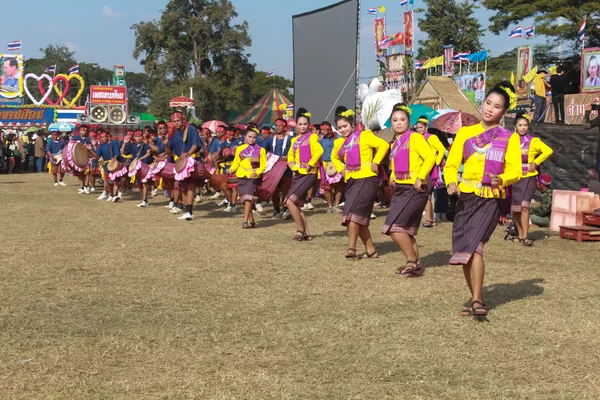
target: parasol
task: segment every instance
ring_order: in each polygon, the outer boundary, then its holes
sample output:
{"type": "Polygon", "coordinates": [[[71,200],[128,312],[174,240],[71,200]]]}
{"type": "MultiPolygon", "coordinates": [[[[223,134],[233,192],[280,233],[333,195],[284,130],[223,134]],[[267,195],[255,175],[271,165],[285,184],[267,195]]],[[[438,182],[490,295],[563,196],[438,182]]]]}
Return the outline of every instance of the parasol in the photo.
{"type": "MultiPolygon", "coordinates": [[[[430,121],[438,115],[438,111],[431,108],[422,104],[414,104],[408,107],[412,110],[410,117],[410,125],[415,125],[419,117],[424,116],[430,121]]],[[[385,128],[391,128],[391,116],[384,125],[385,128]]]]}
{"type": "Polygon", "coordinates": [[[177,97],[170,100],[169,105],[169,106],[173,108],[180,107],[193,107],[194,105],[194,101],[193,99],[181,96],[182,97],[177,97]]]}
{"type": "Polygon", "coordinates": [[[468,113],[458,112],[449,112],[437,118],[432,122],[430,126],[443,132],[446,132],[452,134],[456,134],[459,129],[464,126],[470,126],[479,123],[479,119],[473,115],[468,113]]]}
{"type": "Polygon", "coordinates": [[[48,130],[51,132],[57,131],[60,132],[69,132],[74,131],[76,125],[64,122],[59,122],[61,123],[54,123],[49,126],[48,130]]]}
{"type": "Polygon", "coordinates": [[[26,133],[35,132],[39,131],[39,128],[37,127],[29,127],[26,131],[26,133]]]}
{"type": "Polygon", "coordinates": [[[228,124],[222,121],[216,120],[210,120],[212,121],[208,121],[202,124],[202,128],[207,128],[213,132],[214,134],[216,131],[218,126],[222,126],[226,127],[229,125],[228,124]]]}

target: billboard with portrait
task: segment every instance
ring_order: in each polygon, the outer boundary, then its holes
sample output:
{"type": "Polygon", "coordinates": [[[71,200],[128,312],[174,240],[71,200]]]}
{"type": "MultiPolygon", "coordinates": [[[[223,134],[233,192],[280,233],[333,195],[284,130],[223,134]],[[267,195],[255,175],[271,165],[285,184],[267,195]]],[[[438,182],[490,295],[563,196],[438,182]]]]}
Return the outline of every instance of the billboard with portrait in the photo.
{"type": "Polygon", "coordinates": [[[485,73],[481,72],[476,73],[466,74],[453,77],[454,81],[460,89],[465,95],[467,97],[476,104],[480,107],[485,97],[486,84],[485,83],[485,73]]]}
{"type": "Polygon", "coordinates": [[[23,97],[23,55],[4,54],[0,54],[0,97],[8,99],[14,99],[19,97],[23,97]]]}
{"type": "Polygon", "coordinates": [[[584,49],[582,53],[581,64],[581,92],[596,92],[600,91],[600,79],[599,75],[600,69],[600,47],[598,48],[594,48],[584,49]]]}
{"type": "Polygon", "coordinates": [[[533,57],[533,50],[531,45],[519,47],[517,50],[518,59],[517,60],[517,67],[515,75],[515,85],[516,93],[518,97],[527,97],[528,93],[528,83],[522,78],[530,71],[532,67],[533,57]]]}

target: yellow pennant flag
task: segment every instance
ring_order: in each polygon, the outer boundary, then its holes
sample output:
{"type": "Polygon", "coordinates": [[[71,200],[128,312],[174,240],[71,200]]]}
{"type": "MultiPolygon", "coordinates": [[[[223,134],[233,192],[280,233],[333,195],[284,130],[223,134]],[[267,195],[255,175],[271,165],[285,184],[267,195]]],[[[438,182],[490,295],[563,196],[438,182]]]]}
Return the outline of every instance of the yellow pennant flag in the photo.
{"type": "Polygon", "coordinates": [[[557,74],[557,66],[554,66],[549,68],[549,73],[552,74],[557,74]]]}
{"type": "Polygon", "coordinates": [[[537,73],[537,66],[534,67],[534,68],[530,70],[527,74],[523,76],[523,80],[528,83],[532,81],[535,77],[537,73]]]}
{"type": "Polygon", "coordinates": [[[378,8],[378,12],[384,14],[382,13],[386,13],[386,7],[384,6],[379,6],[378,8]]]}
{"type": "Polygon", "coordinates": [[[514,87],[515,81],[515,76],[513,71],[511,71],[511,75],[510,82],[514,87]]]}

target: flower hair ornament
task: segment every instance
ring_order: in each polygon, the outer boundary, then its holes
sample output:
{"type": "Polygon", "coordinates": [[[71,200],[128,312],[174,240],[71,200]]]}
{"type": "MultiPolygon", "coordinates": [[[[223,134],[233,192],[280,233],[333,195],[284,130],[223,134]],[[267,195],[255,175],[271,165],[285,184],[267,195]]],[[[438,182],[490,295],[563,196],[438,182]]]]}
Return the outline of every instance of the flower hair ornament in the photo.
{"type": "Polygon", "coordinates": [[[409,107],[402,105],[395,107],[395,110],[400,110],[404,111],[410,115],[412,114],[412,110],[409,107]]]}
{"type": "Polygon", "coordinates": [[[429,121],[425,118],[420,118],[416,121],[424,124],[428,124],[429,121]]]}
{"type": "Polygon", "coordinates": [[[339,114],[339,116],[346,118],[354,117],[355,113],[353,110],[347,110],[339,114]]]}
{"type": "Polygon", "coordinates": [[[515,93],[511,90],[508,88],[502,86],[500,87],[509,97],[509,110],[516,108],[517,104],[517,97],[515,93]]]}
{"type": "Polygon", "coordinates": [[[531,123],[532,122],[532,118],[527,114],[523,114],[522,117],[528,121],[528,123],[531,123]]]}
{"type": "Polygon", "coordinates": [[[300,115],[310,119],[312,116],[313,115],[309,112],[306,112],[300,115]]]}
{"type": "Polygon", "coordinates": [[[258,134],[260,133],[258,129],[258,128],[253,127],[249,129],[253,131],[257,134],[258,134]]]}

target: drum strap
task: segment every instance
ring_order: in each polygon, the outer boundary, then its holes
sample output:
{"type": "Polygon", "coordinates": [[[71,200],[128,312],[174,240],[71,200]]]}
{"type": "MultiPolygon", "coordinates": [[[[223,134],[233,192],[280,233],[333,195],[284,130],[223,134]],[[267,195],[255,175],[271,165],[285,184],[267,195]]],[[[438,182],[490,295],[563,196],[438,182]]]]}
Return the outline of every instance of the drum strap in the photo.
{"type": "MultiPolygon", "coordinates": [[[[283,139],[282,151],[281,156],[284,157],[285,157],[285,151],[287,147],[288,143],[289,136],[285,135],[283,139]]],[[[277,136],[274,136],[273,138],[272,147],[274,151],[276,147],[277,136]]]]}

